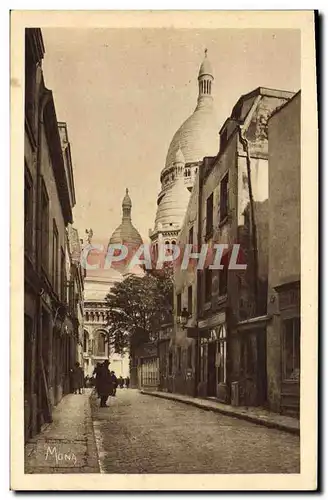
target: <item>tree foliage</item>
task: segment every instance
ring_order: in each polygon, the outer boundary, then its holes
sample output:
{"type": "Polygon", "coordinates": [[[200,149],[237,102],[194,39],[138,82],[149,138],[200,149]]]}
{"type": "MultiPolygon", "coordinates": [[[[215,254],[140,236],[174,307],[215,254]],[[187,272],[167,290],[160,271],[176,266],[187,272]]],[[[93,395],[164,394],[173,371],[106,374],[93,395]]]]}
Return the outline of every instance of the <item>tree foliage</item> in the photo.
{"type": "Polygon", "coordinates": [[[162,324],[171,320],[173,307],[173,282],[171,270],[166,269],[158,272],[156,271],[146,272],[143,277],[132,275],[129,276],[122,281],[114,285],[106,297],[106,301],[108,309],[108,319],[107,326],[109,333],[108,341],[114,348],[117,353],[121,353],[128,347],[135,347],[145,342],[157,339],[160,328],[162,324]]]}

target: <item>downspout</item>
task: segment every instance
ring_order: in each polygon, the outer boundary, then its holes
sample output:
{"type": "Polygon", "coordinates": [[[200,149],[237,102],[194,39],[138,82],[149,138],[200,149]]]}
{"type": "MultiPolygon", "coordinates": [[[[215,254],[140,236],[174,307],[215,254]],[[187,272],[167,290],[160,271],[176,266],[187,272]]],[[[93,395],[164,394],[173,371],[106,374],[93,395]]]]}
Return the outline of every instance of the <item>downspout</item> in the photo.
{"type": "Polygon", "coordinates": [[[258,256],[257,235],[257,231],[255,219],[254,202],[252,185],[251,176],[251,162],[249,150],[249,145],[248,141],[246,137],[245,129],[239,124],[239,135],[241,143],[246,154],[247,177],[248,181],[248,189],[250,205],[251,232],[251,239],[253,254],[254,264],[253,275],[254,283],[255,313],[257,317],[259,310],[258,283],[258,256]]]}
{"type": "MultiPolygon", "coordinates": [[[[194,396],[197,397],[198,395],[200,379],[200,334],[198,324],[200,316],[202,300],[201,302],[201,280],[200,282],[201,270],[196,269],[196,273],[197,285],[197,290],[196,294],[197,298],[196,317],[197,338],[196,339],[196,358],[195,375],[195,379],[194,396]]],[[[203,173],[203,168],[199,168],[198,197],[198,207],[197,213],[198,213],[197,236],[197,251],[200,251],[201,245],[202,223],[202,195],[203,173]]],[[[205,163],[203,159],[203,167],[205,163]]]]}

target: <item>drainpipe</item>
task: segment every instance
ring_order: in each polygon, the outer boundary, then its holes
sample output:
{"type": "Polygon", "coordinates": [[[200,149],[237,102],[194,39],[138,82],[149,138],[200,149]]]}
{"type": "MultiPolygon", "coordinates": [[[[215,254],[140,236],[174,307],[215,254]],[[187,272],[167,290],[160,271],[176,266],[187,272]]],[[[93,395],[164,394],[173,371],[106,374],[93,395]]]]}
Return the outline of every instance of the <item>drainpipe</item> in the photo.
{"type": "Polygon", "coordinates": [[[255,314],[258,315],[259,307],[258,284],[258,258],[257,235],[257,231],[255,219],[254,202],[252,186],[251,175],[251,162],[249,150],[249,144],[245,134],[245,129],[239,124],[239,137],[246,155],[247,176],[248,180],[248,187],[250,206],[251,232],[251,238],[253,254],[254,264],[253,276],[254,282],[255,311],[255,314]]]}
{"type": "MultiPolygon", "coordinates": [[[[196,355],[195,359],[196,363],[195,370],[195,379],[194,396],[197,397],[198,395],[198,389],[200,381],[200,333],[198,325],[200,315],[201,301],[201,287],[200,276],[201,270],[196,269],[197,285],[196,298],[197,296],[196,319],[197,336],[196,341],[196,355]]],[[[197,241],[197,251],[200,251],[202,239],[201,237],[202,231],[202,195],[203,173],[203,168],[199,168],[198,195],[198,208],[197,241]]],[[[203,167],[204,165],[204,159],[203,161],[203,167]]]]}

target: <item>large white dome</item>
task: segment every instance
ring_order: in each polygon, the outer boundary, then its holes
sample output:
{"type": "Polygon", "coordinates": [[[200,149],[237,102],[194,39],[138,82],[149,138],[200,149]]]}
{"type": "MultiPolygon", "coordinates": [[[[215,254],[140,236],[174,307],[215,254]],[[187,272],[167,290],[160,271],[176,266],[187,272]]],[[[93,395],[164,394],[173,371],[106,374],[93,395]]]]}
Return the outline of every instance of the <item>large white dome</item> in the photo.
{"type": "Polygon", "coordinates": [[[180,227],[183,220],[190,197],[190,193],[185,185],[183,177],[179,177],[176,181],[167,191],[159,203],[157,210],[155,222],[155,227],[157,227],[159,223],[164,227],[169,225],[173,228],[177,226],[180,227]]]}
{"type": "Polygon", "coordinates": [[[174,161],[176,151],[180,146],[185,159],[185,163],[192,163],[200,161],[206,156],[213,156],[217,154],[219,147],[219,137],[217,121],[213,106],[213,102],[212,97],[204,97],[199,103],[194,112],[181,126],[175,134],[170,144],[165,163],[165,169],[170,167],[174,161]]]}

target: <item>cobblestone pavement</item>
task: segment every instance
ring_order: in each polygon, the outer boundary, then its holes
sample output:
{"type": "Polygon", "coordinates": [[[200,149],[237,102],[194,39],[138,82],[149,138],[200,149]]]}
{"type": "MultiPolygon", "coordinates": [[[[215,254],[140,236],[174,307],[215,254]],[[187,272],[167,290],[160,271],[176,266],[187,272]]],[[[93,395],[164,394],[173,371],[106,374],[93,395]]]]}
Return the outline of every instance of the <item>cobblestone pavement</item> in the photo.
{"type": "Polygon", "coordinates": [[[100,408],[93,406],[93,420],[101,473],[212,473],[299,473],[300,437],[288,433],[258,425],[235,418],[196,408],[181,403],[157,398],[141,394],[137,390],[123,389],[117,391],[117,398],[109,398],[109,408],[100,408]]]}

